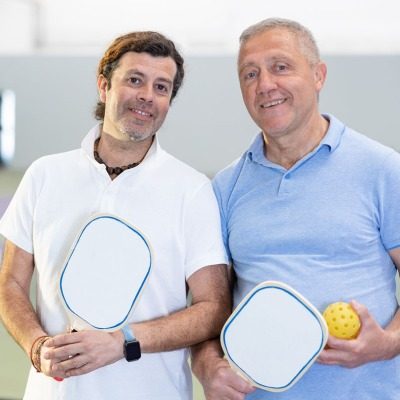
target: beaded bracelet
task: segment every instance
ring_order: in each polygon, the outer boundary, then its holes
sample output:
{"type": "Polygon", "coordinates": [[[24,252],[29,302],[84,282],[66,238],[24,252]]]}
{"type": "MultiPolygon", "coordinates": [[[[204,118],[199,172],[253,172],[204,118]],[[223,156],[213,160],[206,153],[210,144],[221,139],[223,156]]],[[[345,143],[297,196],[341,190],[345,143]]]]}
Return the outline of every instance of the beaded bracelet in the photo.
{"type": "Polygon", "coordinates": [[[50,337],[50,336],[45,335],[37,338],[36,338],[31,347],[30,354],[31,363],[37,372],[41,372],[41,364],[40,355],[41,349],[43,345],[50,337]]]}

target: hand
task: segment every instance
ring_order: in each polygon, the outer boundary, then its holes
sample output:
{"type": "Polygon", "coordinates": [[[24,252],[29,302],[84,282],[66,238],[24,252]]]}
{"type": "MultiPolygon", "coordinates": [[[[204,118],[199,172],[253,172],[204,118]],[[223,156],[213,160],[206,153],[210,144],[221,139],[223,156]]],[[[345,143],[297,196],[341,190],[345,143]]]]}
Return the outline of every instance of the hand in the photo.
{"type": "Polygon", "coordinates": [[[361,328],[357,339],[345,340],[336,338],[330,335],[327,343],[327,347],[319,354],[318,363],[329,365],[339,365],[349,368],[353,368],[374,361],[389,359],[396,355],[395,337],[396,333],[393,331],[383,329],[376,321],[365,306],[353,300],[350,304],[359,316],[361,323],[361,328]]]}
{"type": "Polygon", "coordinates": [[[122,335],[118,332],[110,333],[99,331],[81,331],[72,333],[58,335],[46,341],[42,349],[42,371],[47,375],[55,377],[64,378],[85,374],[95,370],[106,365],[114,363],[123,357],[122,335]]]}
{"type": "Polygon", "coordinates": [[[243,400],[247,394],[252,392],[256,389],[234,371],[226,360],[222,358],[216,360],[214,359],[209,362],[206,369],[206,373],[199,379],[202,383],[205,396],[207,400],[243,400]]]}

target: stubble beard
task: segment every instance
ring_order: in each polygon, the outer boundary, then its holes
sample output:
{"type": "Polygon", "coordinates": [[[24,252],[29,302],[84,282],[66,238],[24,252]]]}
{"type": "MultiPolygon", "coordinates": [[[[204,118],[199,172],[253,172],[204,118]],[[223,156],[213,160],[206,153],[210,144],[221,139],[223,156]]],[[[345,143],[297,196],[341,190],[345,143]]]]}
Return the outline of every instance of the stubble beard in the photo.
{"type": "Polygon", "coordinates": [[[154,136],[156,132],[159,129],[154,129],[157,127],[151,126],[147,127],[143,127],[143,130],[139,130],[125,125],[128,125],[123,123],[120,127],[120,132],[132,142],[141,142],[154,136]]]}

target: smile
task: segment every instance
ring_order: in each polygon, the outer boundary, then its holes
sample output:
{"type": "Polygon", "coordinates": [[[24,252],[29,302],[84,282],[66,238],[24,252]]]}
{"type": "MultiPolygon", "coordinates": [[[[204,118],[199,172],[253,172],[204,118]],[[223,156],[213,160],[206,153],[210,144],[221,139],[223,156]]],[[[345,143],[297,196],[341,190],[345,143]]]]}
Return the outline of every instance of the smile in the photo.
{"type": "Polygon", "coordinates": [[[283,104],[286,100],[286,98],[282,98],[284,99],[279,99],[275,100],[265,103],[261,104],[261,108],[269,108],[278,105],[283,104]]]}
{"type": "Polygon", "coordinates": [[[130,108],[129,110],[136,114],[149,118],[150,118],[154,115],[150,113],[139,109],[134,108],[130,108]]]}

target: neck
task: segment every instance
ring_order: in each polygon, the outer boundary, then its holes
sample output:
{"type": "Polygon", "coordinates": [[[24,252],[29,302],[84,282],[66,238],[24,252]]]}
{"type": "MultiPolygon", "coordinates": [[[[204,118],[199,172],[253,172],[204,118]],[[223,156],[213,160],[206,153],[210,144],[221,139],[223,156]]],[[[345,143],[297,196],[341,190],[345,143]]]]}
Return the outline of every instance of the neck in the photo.
{"type": "Polygon", "coordinates": [[[97,150],[102,160],[110,167],[116,167],[140,162],[144,158],[152,143],[153,137],[140,142],[126,141],[119,140],[110,135],[103,130],[101,133],[100,139],[98,143],[97,150]]]}
{"type": "Polygon", "coordinates": [[[326,133],[329,125],[325,118],[320,115],[316,122],[316,123],[307,126],[302,129],[280,137],[269,137],[267,133],[263,133],[264,139],[264,154],[268,160],[282,166],[286,169],[290,169],[294,164],[316,148],[326,133]]]}

